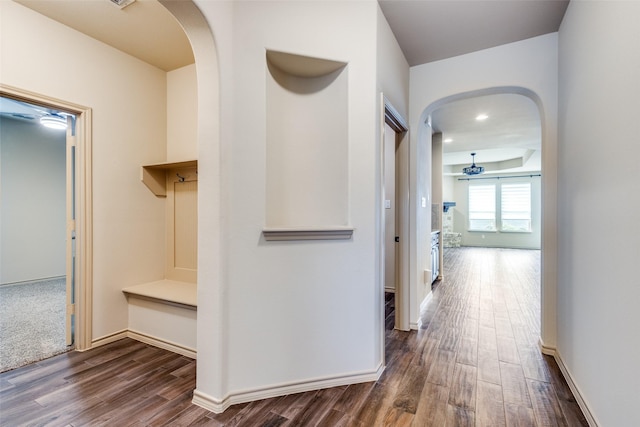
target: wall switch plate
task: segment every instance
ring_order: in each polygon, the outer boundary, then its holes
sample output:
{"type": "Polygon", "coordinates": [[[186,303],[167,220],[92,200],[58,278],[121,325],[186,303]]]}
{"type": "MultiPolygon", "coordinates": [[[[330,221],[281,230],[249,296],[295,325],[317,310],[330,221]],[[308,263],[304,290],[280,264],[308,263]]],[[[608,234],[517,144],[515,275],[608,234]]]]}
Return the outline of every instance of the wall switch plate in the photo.
{"type": "Polygon", "coordinates": [[[391,200],[385,200],[384,205],[385,205],[385,209],[391,209],[391,200]]]}
{"type": "Polygon", "coordinates": [[[421,201],[423,209],[424,208],[425,208],[427,203],[426,202],[426,198],[424,197],[422,197],[421,201]]]}
{"type": "Polygon", "coordinates": [[[424,270],[424,282],[425,284],[429,284],[431,280],[431,270],[424,270]]]}

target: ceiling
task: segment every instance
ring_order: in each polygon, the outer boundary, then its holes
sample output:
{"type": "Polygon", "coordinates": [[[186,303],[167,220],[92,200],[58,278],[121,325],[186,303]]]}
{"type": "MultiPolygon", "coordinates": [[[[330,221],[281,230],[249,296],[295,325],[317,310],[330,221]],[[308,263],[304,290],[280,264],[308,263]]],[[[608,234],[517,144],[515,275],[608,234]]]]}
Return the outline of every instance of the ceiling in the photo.
{"type": "MultiPolygon", "coordinates": [[[[444,59],[557,31],[567,8],[568,0],[377,0],[410,66],[444,59]]],[[[446,138],[453,138],[455,142],[444,144],[444,167],[452,173],[471,162],[470,152],[477,152],[476,161],[487,168],[487,172],[501,161],[501,166],[516,165],[516,159],[527,160],[523,166],[501,169],[502,173],[540,169],[540,118],[533,102],[520,95],[491,95],[447,104],[432,114],[432,126],[446,138]],[[491,117],[480,124],[474,120],[481,110],[491,117]]],[[[121,10],[109,0],[14,0],[25,6],[166,71],[172,70],[195,62],[188,38],[174,17],[156,0],[138,0],[121,10]]]]}
{"type": "Polygon", "coordinates": [[[22,5],[142,60],[165,71],[170,71],[194,63],[194,58],[190,43],[184,31],[172,14],[156,0],[138,0],[121,9],[109,0],[13,0],[22,5]]]}
{"type": "Polygon", "coordinates": [[[561,22],[570,0],[377,0],[410,66],[427,63],[558,31],[561,22]]]}
{"type": "Polygon", "coordinates": [[[494,94],[451,102],[434,111],[431,115],[432,126],[435,132],[441,132],[443,141],[443,172],[447,175],[461,175],[462,168],[472,163],[471,152],[477,153],[475,160],[477,164],[485,167],[487,173],[514,173],[537,172],[541,170],[541,123],[537,105],[525,96],[517,94],[494,94]],[[483,120],[476,120],[481,113],[489,117],[483,120]]]}

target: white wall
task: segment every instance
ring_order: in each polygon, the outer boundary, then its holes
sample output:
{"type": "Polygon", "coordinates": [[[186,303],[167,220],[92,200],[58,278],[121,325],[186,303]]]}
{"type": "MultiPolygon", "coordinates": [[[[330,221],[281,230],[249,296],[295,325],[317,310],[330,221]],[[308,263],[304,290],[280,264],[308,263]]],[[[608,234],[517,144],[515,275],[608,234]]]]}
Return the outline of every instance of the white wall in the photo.
{"type": "Polygon", "coordinates": [[[559,119],[559,221],[558,352],[599,426],[623,426],[640,425],[640,340],[640,289],[638,275],[638,239],[640,235],[640,193],[637,182],[638,162],[640,155],[638,116],[640,109],[640,51],[639,2],[601,2],[571,1],[559,32],[559,119]]]}
{"type": "Polygon", "coordinates": [[[197,159],[198,155],[197,143],[198,107],[196,68],[194,63],[166,73],[166,88],[167,124],[166,161],[173,162],[197,159]]]}
{"type": "MultiPolygon", "coordinates": [[[[461,233],[462,237],[462,246],[473,246],[530,249],[540,249],[541,223],[541,177],[531,177],[506,179],[486,179],[492,176],[483,176],[483,180],[475,183],[500,185],[506,183],[531,183],[531,233],[499,232],[486,232],[468,231],[468,186],[475,181],[459,181],[455,177],[454,191],[452,199],[446,200],[457,202],[455,207],[450,208],[454,213],[454,232],[461,233]]],[[[498,177],[519,176],[523,174],[499,174],[498,177]]]]}
{"type": "MultiPolygon", "coordinates": [[[[199,247],[201,263],[215,263],[218,255],[222,261],[220,272],[199,269],[198,348],[199,359],[196,398],[214,405],[231,401],[254,399],[261,393],[280,393],[287,387],[306,388],[310,382],[317,388],[322,383],[376,378],[383,360],[382,279],[379,275],[380,207],[382,190],[379,100],[375,89],[377,2],[197,2],[214,33],[220,73],[220,150],[204,153],[216,145],[199,138],[202,175],[218,172],[202,169],[220,153],[221,206],[220,253],[215,248],[199,247]],[[262,236],[266,213],[266,74],[265,49],[344,62],[348,63],[348,223],[355,227],[353,239],[345,241],[266,242],[262,236]],[[222,299],[200,299],[205,293],[222,299]]],[[[215,209],[204,197],[208,189],[201,185],[200,225],[212,226],[202,212],[215,209]]],[[[200,117],[207,117],[212,111],[200,110],[200,117]]],[[[212,96],[199,90],[199,98],[212,96]]]]}
{"type": "MultiPolygon", "coordinates": [[[[542,272],[543,280],[542,298],[545,309],[542,320],[542,338],[545,345],[555,347],[556,263],[556,185],[557,81],[557,34],[550,34],[436,62],[411,67],[410,107],[412,136],[412,183],[417,200],[424,196],[430,204],[430,175],[423,172],[431,162],[429,129],[424,125],[427,114],[443,102],[466,96],[495,93],[494,88],[511,88],[500,90],[520,93],[532,97],[540,109],[542,125],[543,177],[543,232],[542,236],[543,252],[542,272]]],[[[420,275],[422,269],[429,268],[429,247],[418,241],[415,248],[416,267],[412,268],[414,286],[421,290],[420,275]]],[[[416,206],[416,222],[430,224],[431,209],[422,209],[416,206]]],[[[417,319],[419,300],[415,298],[412,302],[412,319],[417,319]]]]}
{"type": "MultiPolygon", "coordinates": [[[[379,6],[377,6],[377,83],[378,91],[382,93],[387,102],[394,108],[404,121],[408,121],[409,79],[409,66],[379,6]]],[[[395,236],[399,234],[396,231],[396,167],[396,136],[394,131],[389,128],[384,130],[387,134],[384,145],[385,199],[391,200],[391,209],[384,209],[385,231],[385,240],[384,244],[385,252],[385,283],[387,290],[393,289],[396,281],[396,267],[396,257],[395,236]]],[[[403,137],[405,141],[409,138],[406,133],[403,137]]],[[[376,246],[382,249],[382,242],[376,246]]],[[[381,112],[384,106],[380,106],[381,112]]]]}
{"type": "Polygon", "coordinates": [[[140,165],[165,161],[166,151],[166,73],[160,70],[38,14],[14,2],[0,1],[0,10],[2,47],[0,59],[2,66],[0,80],[4,84],[92,108],[94,248],[93,307],[93,340],[127,328],[127,302],[121,291],[123,287],[163,278],[164,244],[164,201],[156,198],[140,181],[140,165]],[[41,42],[55,39],[55,44],[41,42]]]}
{"type": "Polygon", "coordinates": [[[34,280],[65,275],[66,186],[65,163],[66,132],[45,128],[36,122],[28,122],[2,117],[0,121],[0,167],[1,177],[0,228],[1,226],[0,280],[1,284],[34,280]]]}

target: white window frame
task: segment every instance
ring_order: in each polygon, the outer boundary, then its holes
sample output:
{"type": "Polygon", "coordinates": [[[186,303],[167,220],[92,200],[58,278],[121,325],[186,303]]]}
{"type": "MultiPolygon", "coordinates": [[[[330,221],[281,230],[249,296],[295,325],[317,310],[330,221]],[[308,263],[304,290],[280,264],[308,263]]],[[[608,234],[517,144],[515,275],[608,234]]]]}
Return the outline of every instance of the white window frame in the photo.
{"type": "MultiPolygon", "coordinates": [[[[496,184],[470,184],[468,187],[468,231],[487,232],[496,232],[497,230],[498,219],[497,214],[497,188],[496,184]],[[484,201],[479,202],[474,211],[472,213],[473,204],[472,197],[474,196],[472,193],[472,189],[485,192],[488,196],[492,191],[493,203],[484,201]],[[485,222],[489,221],[486,226],[482,227],[477,226],[474,224],[481,222],[485,222]]],[[[480,197],[480,194],[475,195],[480,197]]]]}
{"type": "Polygon", "coordinates": [[[532,194],[533,190],[531,182],[521,182],[470,184],[468,185],[467,198],[468,203],[467,210],[467,228],[469,232],[474,232],[491,233],[495,232],[506,233],[532,233],[532,194]],[[528,187],[528,216],[526,210],[519,211],[520,218],[504,218],[511,216],[518,216],[518,212],[514,210],[514,213],[505,215],[505,207],[503,203],[503,186],[511,187],[516,186],[524,186],[528,187]],[[494,206],[492,211],[485,206],[475,212],[472,212],[472,188],[484,187],[489,193],[488,187],[493,189],[494,206]],[[526,221],[528,229],[511,229],[505,225],[505,221],[526,221]],[[471,221],[484,221],[482,220],[493,221],[488,227],[479,227],[471,221]]]}

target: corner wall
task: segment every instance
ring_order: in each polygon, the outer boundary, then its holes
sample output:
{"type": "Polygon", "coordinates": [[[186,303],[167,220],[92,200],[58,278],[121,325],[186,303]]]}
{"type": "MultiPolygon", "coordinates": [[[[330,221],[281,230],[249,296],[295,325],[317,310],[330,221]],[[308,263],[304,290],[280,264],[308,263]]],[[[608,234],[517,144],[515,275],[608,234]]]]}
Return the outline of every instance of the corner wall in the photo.
{"type": "MultiPolygon", "coordinates": [[[[221,185],[220,271],[199,270],[198,343],[198,383],[194,401],[214,410],[222,410],[229,404],[302,390],[376,379],[383,368],[382,279],[379,275],[379,221],[381,147],[379,143],[380,109],[376,77],[377,2],[199,2],[198,6],[214,33],[220,73],[220,163],[208,165],[218,169],[201,172],[219,174],[221,185]],[[262,232],[266,224],[267,193],[265,183],[268,159],[267,128],[267,50],[347,63],[347,209],[348,224],[356,229],[350,240],[266,241],[262,232]],[[215,295],[215,299],[200,299],[205,293],[215,295]]],[[[215,262],[215,250],[200,251],[201,264],[215,262]]],[[[199,149],[210,149],[215,146],[199,137],[199,149]]],[[[205,200],[200,212],[214,208],[205,200]]],[[[200,118],[214,112],[207,108],[200,111],[200,118]]],[[[199,88],[199,99],[212,96],[199,88]]],[[[201,214],[201,225],[209,226],[207,217],[201,214]]],[[[298,125],[283,118],[283,125],[298,125]]]]}
{"type": "Polygon", "coordinates": [[[640,425],[640,340],[640,289],[638,275],[638,239],[640,235],[640,193],[637,182],[640,153],[638,117],[640,110],[640,28],[638,22],[640,3],[611,1],[603,2],[571,1],[559,32],[559,119],[559,214],[558,353],[570,377],[590,410],[591,417],[601,426],[625,426],[640,425]]]}

